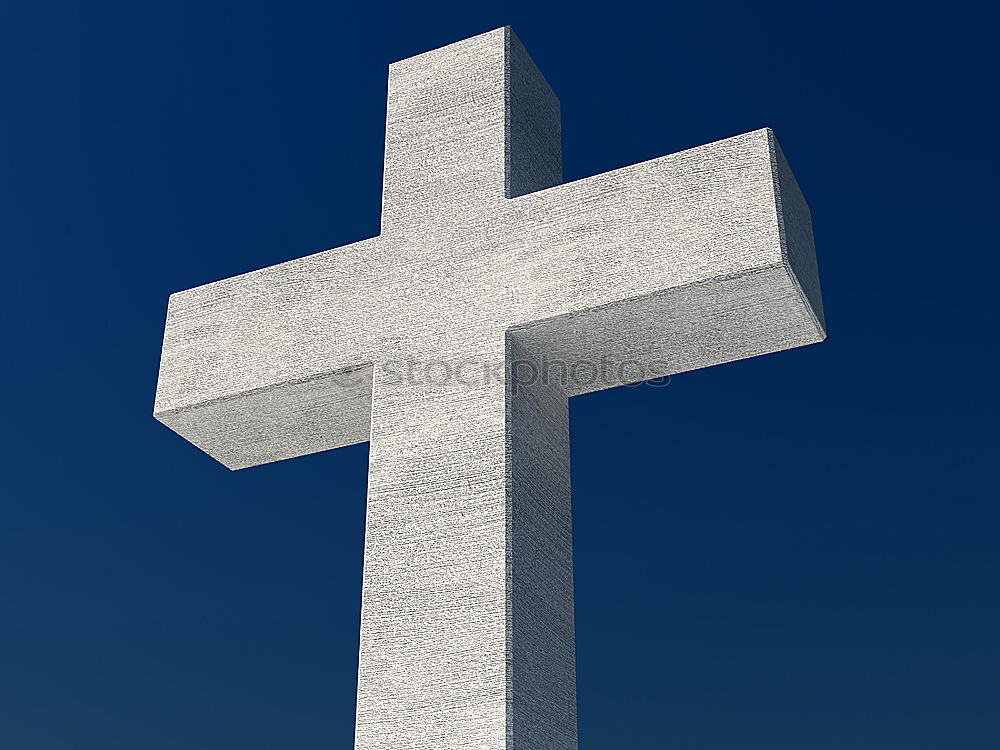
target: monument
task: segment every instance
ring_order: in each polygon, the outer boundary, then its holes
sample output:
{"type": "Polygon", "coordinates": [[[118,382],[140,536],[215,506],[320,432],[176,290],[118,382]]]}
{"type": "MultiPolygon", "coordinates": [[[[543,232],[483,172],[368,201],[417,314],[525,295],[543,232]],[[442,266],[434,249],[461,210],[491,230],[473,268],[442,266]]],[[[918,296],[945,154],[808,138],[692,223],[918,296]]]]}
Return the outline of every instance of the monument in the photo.
{"type": "Polygon", "coordinates": [[[577,746],[567,397],[822,341],[825,336],[809,210],[771,130],[764,129],[562,185],[559,102],[510,28],[503,28],[389,65],[381,232],[379,236],[170,295],[154,414],[157,419],[233,470],[370,440],[356,735],[357,750],[568,750],[577,746]]]}

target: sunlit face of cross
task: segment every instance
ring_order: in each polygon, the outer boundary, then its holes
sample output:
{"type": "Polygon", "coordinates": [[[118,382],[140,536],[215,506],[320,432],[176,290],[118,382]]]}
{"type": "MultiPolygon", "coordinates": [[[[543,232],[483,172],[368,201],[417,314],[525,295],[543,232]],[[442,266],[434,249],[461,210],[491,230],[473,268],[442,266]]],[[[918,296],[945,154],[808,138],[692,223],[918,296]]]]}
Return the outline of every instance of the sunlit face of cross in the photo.
{"type": "Polygon", "coordinates": [[[511,30],[501,29],[390,65],[381,235],[373,238],[175,294],[170,299],[155,411],[157,418],[232,469],[371,440],[356,746],[366,750],[573,749],[576,737],[567,396],[817,342],[825,337],[808,208],[769,129],[562,185],[558,101],[511,30]]]}

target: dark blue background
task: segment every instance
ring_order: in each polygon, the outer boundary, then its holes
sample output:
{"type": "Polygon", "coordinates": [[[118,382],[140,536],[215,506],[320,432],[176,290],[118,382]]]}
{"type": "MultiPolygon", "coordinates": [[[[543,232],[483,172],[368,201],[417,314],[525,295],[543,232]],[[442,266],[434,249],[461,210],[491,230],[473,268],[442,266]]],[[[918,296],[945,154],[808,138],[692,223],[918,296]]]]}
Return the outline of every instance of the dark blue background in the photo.
{"type": "Polygon", "coordinates": [[[619,388],[572,402],[581,748],[640,747],[686,750],[995,750],[1000,744],[1000,668],[995,429],[996,307],[995,165],[988,163],[986,20],[953,3],[921,16],[911,4],[715,3],[538,7],[532,4],[141,2],[7,2],[0,5],[0,234],[4,255],[6,441],[0,526],[0,750],[300,750],[352,748],[367,445],[235,473],[228,472],[150,418],[166,299],[172,292],[373,235],[378,227],[387,63],[511,22],[563,102],[565,178],[571,180],[768,125],[774,128],[813,209],[830,336],[825,344],[675,377],[669,388],[619,388]]]}

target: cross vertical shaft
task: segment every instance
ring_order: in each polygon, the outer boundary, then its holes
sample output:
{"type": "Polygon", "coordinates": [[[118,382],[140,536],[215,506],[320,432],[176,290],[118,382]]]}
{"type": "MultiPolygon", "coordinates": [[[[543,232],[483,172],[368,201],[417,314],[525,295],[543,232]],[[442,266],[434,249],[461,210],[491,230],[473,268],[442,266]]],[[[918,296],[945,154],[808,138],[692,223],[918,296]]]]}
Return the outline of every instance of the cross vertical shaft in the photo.
{"type": "MultiPolygon", "coordinates": [[[[393,358],[374,367],[356,746],[358,750],[575,749],[576,731],[567,398],[560,388],[536,383],[512,387],[512,368],[519,345],[499,327],[463,332],[455,341],[444,327],[435,332],[434,362],[421,358],[425,345],[408,336],[395,341],[393,358]]],[[[439,234],[495,209],[502,200],[562,182],[558,102],[516,37],[506,28],[390,65],[382,235],[397,236],[427,275],[439,272],[435,260],[455,251],[439,234]]]]}
{"type": "Polygon", "coordinates": [[[375,371],[366,532],[356,747],[360,750],[544,749],[573,750],[576,736],[567,398],[558,388],[540,383],[513,384],[511,368],[517,343],[500,340],[492,353],[469,360],[467,383],[442,382],[439,367],[406,374],[391,364],[375,371]]]}

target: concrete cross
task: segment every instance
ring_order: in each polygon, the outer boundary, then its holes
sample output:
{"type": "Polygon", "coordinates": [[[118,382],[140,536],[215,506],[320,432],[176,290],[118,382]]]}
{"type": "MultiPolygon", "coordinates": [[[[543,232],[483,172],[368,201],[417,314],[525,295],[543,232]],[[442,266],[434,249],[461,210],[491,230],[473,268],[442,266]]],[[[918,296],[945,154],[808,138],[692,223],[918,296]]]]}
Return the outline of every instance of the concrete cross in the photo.
{"type": "Polygon", "coordinates": [[[356,731],[357,750],[567,750],[577,745],[567,397],[816,342],[825,336],[808,208],[770,129],[750,133],[562,185],[559,102],[513,33],[505,27],[390,65],[381,235],[175,294],[170,297],[154,416],[232,470],[371,440],[356,731]]]}

